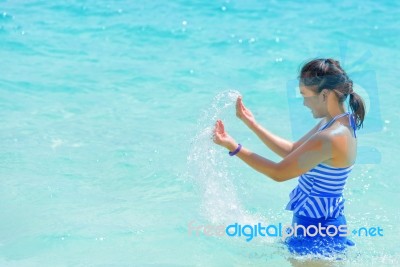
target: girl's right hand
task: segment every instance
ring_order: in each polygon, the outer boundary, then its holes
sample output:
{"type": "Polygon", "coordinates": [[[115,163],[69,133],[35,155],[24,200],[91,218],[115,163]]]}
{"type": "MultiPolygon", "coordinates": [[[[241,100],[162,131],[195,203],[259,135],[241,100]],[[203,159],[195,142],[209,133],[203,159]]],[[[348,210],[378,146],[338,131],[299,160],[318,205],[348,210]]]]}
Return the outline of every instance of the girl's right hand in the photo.
{"type": "Polygon", "coordinates": [[[256,122],[256,121],[251,111],[244,106],[241,96],[240,95],[237,99],[236,104],[236,116],[240,119],[248,126],[254,125],[256,122]]]}

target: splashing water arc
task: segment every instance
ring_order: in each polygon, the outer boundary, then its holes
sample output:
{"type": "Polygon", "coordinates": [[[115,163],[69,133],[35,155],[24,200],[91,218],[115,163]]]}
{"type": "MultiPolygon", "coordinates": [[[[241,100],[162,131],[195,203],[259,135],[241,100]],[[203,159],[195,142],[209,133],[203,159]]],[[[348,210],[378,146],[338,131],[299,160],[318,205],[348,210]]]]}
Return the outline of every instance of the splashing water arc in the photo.
{"type": "Polygon", "coordinates": [[[203,111],[201,116],[198,120],[196,134],[191,143],[191,148],[187,157],[188,175],[198,191],[202,196],[201,213],[210,223],[225,223],[235,221],[244,221],[253,223],[260,219],[246,211],[237,195],[237,191],[232,179],[232,174],[228,169],[226,153],[222,153],[220,147],[213,143],[212,138],[212,131],[216,120],[220,118],[226,118],[227,121],[235,119],[235,105],[237,98],[241,95],[238,91],[232,90],[228,90],[220,93],[215,96],[209,108],[203,111]]]}

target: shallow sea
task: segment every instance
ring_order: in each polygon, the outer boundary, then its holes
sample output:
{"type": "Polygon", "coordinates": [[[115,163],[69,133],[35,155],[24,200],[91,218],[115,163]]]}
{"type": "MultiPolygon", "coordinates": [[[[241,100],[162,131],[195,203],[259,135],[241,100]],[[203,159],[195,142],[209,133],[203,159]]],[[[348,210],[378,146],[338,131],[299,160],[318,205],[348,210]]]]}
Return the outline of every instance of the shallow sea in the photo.
{"type": "Polygon", "coordinates": [[[230,134],[252,151],[274,161],[281,160],[267,148],[235,117],[234,104],[236,96],[240,94],[259,122],[269,130],[287,139],[296,140],[316,123],[296,91],[296,78],[301,64],[314,57],[332,57],[340,61],[354,81],[356,91],[365,98],[368,110],[364,126],[358,133],[359,155],[345,191],[347,221],[351,229],[378,227],[383,229],[384,236],[351,236],[356,244],[340,262],[332,262],[333,266],[399,266],[399,198],[400,178],[398,171],[400,93],[397,89],[400,57],[399,3],[395,1],[309,1],[305,4],[294,1],[229,0],[225,1],[93,1],[1,1],[0,6],[0,215],[0,266],[292,266],[290,255],[279,243],[279,238],[255,238],[247,243],[245,239],[192,234],[189,225],[214,227],[229,222],[287,224],[291,222],[291,212],[283,210],[298,179],[280,184],[259,174],[211,142],[209,133],[215,119],[222,118],[230,134]]]}

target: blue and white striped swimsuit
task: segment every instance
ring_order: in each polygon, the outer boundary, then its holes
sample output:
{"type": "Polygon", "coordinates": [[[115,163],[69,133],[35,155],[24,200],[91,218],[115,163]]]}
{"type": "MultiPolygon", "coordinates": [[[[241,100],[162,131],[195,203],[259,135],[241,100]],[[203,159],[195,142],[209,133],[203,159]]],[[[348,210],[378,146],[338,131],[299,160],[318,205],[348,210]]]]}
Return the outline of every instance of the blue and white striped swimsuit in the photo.
{"type": "MultiPolygon", "coordinates": [[[[342,194],[348,177],[354,165],[343,168],[337,168],[320,163],[315,167],[300,176],[298,185],[294,188],[290,194],[290,200],[286,207],[286,210],[291,210],[296,214],[312,218],[336,218],[343,214],[345,200],[342,194]]],[[[321,127],[318,131],[321,131],[328,127],[338,118],[349,115],[349,123],[353,130],[354,137],[356,137],[356,125],[354,115],[348,112],[335,116],[330,122],[329,122],[321,127]]]]}

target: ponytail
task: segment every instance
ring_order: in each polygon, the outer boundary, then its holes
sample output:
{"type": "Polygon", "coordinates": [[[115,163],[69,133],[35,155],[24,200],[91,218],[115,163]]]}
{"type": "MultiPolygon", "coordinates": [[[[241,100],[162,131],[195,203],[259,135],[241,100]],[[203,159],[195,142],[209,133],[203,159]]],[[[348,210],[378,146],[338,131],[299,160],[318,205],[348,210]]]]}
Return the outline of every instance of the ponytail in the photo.
{"type": "Polygon", "coordinates": [[[363,123],[365,115],[365,104],[363,100],[360,95],[359,95],[353,91],[350,94],[349,104],[352,111],[355,116],[356,123],[357,129],[361,129],[359,128],[363,127],[363,123]]]}

